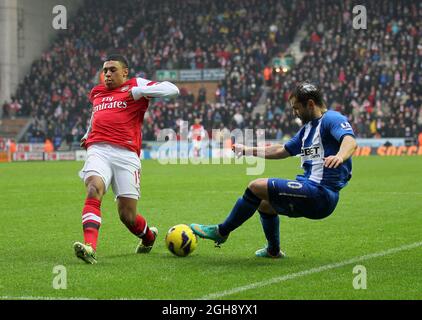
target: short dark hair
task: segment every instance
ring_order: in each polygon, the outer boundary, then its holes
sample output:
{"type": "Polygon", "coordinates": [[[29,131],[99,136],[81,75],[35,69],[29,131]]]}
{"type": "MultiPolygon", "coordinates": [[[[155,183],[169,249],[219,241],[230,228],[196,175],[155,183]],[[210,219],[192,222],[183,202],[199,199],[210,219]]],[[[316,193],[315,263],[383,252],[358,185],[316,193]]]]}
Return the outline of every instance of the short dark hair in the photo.
{"type": "Polygon", "coordinates": [[[312,99],[315,103],[316,105],[321,106],[325,106],[325,103],[321,91],[318,87],[318,86],[308,81],[304,81],[296,85],[295,89],[292,92],[289,97],[289,101],[293,98],[297,98],[295,99],[305,107],[308,101],[308,100],[312,99]]]}
{"type": "Polygon", "coordinates": [[[127,60],[125,56],[118,54],[111,54],[106,58],[104,62],[111,61],[116,61],[120,62],[123,66],[125,68],[129,68],[128,60],[127,60]]]}

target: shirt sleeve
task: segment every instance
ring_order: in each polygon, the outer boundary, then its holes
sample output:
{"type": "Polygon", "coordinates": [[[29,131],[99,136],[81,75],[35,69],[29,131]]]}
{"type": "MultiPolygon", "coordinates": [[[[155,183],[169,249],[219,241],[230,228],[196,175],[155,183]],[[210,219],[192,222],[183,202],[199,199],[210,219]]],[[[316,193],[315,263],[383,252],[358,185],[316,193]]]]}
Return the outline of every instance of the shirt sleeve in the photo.
{"type": "Polygon", "coordinates": [[[303,127],[299,132],[284,145],[285,150],[292,156],[294,156],[301,153],[302,145],[302,139],[301,139],[303,132],[303,127]]]}
{"type": "Polygon", "coordinates": [[[137,84],[138,87],[143,86],[154,85],[152,84],[158,83],[151,80],[146,79],[138,77],[136,78],[137,84]]]}
{"type": "Polygon", "coordinates": [[[141,78],[137,78],[137,87],[132,88],[132,93],[134,100],[138,100],[142,97],[150,98],[161,97],[175,97],[180,93],[178,88],[174,84],[167,81],[159,82],[155,82],[145,79],[141,78]]]}
{"type": "Polygon", "coordinates": [[[354,137],[355,137],[355,135],[352,127],[347,118],[339,113],[335,113],[328,117],[328,124],[327,122],[331,135],[339,142],[341,142],[342,138],[346,135],[350,135],[354,137]]]}

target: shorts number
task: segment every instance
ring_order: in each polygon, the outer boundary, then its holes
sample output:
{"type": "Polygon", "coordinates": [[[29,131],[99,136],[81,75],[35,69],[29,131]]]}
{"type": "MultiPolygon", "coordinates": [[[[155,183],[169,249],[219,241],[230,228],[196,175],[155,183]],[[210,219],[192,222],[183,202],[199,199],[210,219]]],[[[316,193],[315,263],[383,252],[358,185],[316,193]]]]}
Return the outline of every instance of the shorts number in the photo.
{"type": "Polygon", "coordinates": [[[295,181],[289,181],[287,184],[288,187],[292,189],[300,189],[304,186],[300,183],[295,181]]]}

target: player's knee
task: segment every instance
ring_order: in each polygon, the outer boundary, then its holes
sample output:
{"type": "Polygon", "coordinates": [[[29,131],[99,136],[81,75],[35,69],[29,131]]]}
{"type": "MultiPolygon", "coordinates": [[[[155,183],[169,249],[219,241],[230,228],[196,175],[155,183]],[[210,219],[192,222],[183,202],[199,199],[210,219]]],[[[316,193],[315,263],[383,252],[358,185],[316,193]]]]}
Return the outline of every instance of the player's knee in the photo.
{"type": "Polygon", "coordinates": [[[103,194],[102,190],[97,185],[93,184],[88,184],[87,187],[87,194],[88,198],[94,198],[99,200],[102,198],[103,194]]]}
{"type": "Polygon", "coordinates": [[[261,214],[271,216],[277,215],[277,213],[273,208],[269,202],[265,200],[263,200],[260,204],[258,210],[260,213],[261,214]]]}
{"type": "Polygon", "coordinates": [[[252,191],[254,194],[256,190],[256,180],[253,181],[251,181],[248,185],[248,189],[252,191]]]}
{"type": "Polygon", "coordinates": [[[250,182],[248,186],[249,190],[262,199],[263,199],[263,195],[265,194],[267,189],[266,184],[266,179],[257,179],[255,180],[250,182]]]}

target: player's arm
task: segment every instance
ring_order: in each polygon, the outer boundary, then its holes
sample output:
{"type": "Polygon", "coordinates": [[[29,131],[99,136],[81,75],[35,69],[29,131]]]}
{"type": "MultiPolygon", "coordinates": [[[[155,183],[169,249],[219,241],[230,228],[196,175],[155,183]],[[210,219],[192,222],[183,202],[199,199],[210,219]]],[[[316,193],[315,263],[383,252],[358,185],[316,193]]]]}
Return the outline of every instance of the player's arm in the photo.
{"type": "Polygon", "coordinates": [[[233,153],[234,151],[237,157],[244,155],[248,156],[249,155],[262,158],[269,159],[283,159],[291,156],[289,152],[285,149],[283,145],[277,144],[261,147],[248,147],[244,145],[240,144],[236,144],[232,146],[233,153]]]}
{"type": "Polygon", "coordinates": [[[325,167],[332,168],[336,168],[338,167],[352,156],[355,151],[357,147],[357,144],[355,138],[351,135],[345,135],[342,140],[338,153],[335,155],[327,157],[324,159],[324,163],[325,167]]]}
{"type": "Polygon", "coordinates": [[[241,144],[234,144],[232,149],[238,157],[245,155],[251,155],[267,159],[284,159],[301,153],[302,140],[302,136],[304,129],[302,128],[298,133],[283,145],[279,144],[275,144],[262,147],[248,147],[241,144]]]}
{"type": "Polygon", "coordinates": [[[138,79],[138,86],[132,88],[129,92],[129,94],[134,100],[138,100],[143,97],[148,98],[146,99],[164,97],[171,98],[179,95],[180,92],[176,85],[172,83],[167,81],[159,82],[154,82],[139,78],[138,79]]]}

